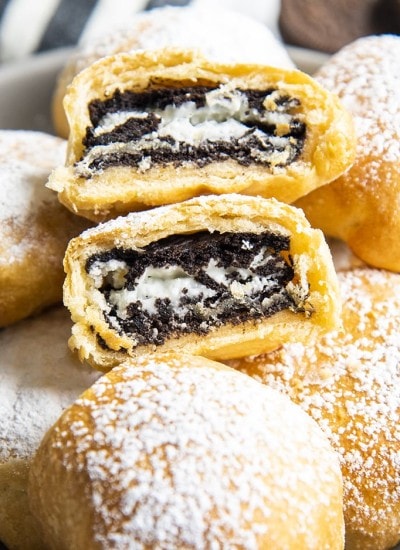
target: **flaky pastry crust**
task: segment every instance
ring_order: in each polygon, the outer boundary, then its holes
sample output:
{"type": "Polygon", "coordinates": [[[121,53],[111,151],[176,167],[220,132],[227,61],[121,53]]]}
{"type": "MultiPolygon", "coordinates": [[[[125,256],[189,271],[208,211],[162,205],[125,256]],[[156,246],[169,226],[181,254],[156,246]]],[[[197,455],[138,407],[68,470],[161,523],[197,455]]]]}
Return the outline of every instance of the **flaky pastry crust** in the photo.
{"type": "Polygon", "coordinates": [[[69,346],[77,351],[81,359],[87,361],[98,369],[106,370],[130,356],[140,355],[154,349],[177,349],[213,358],[229,358],[258,353],[276,348],[284,342],[290,340],[306,341],[318,332],[332,329],[340,324],[340,302],[336,277],[331,255],[322,233],[311,228],[300,210],[275,200],[237,195],[222,195],[195,198],[178,204],[160,207],[149,212],[135,213],[109,221],[85,232],[70,242],[64,261],[66,276],[64,288],[64,303],[69,308],[74,324],[69,346]],[[109,309],[87,269],[87,261],[96,254],[102,254],[117,248],[125,250],[141,250],[145,247],[173,235],[188,235],[203,232],[216,233],[261,234],[268,231],[276,235],[287,235],[290,240],[289,254],[292,258],[299,290],[292,290],[302,304],[302,311],[296,312],[284,309],[266,318],[252,319],[237,323],[229,321],[212,328],[204,334],[184,333],[178,336],[172,333],[160,346],[146,345],[135,342],[135,338],[121,332],[106,321],[105,314],[109,309]]]}
{"type": "MultiPolygon", "coordinates": [[[[289,203],[337,177],[350,166],[354,158],[355,142],[352,120],[335,95],[327,91],[309,76],[297,70],[283,69],[260,65],[214,63],[194,51],[167,48],[160,50],[116,54],[98,61],[75,77],[64,100],[64,106],[71,130],[70,132],[66,165],[55,170],[49,180],[49,187],[57,191],[60,201],[73,211],[98,222],[127,212],[180,201],[206,193],[222,194],[231,192],[275,198],[289,203]],[[221,85],[240,90],[260,90],[277,89],[280,95],[296,99],[301,104],[293,109],[306,126],[304,145],[299,157],[285,166],[268,165],[251,162],[247,165],[239,164],[233,154],[202,165],[191,162],[153,164],[147,168],[125,165],[107,166],[84,176],[78,171],[77,164],[86,152],[83,142],[87,130],[92,124],[87,105],[96,100],[110,98],[116,90],[139,92],[155,89],[167,89],[201,85],[217,87],[221,85]]],[[[271,108],[273,112],[277,108],[275,103],[271,108]]]]}

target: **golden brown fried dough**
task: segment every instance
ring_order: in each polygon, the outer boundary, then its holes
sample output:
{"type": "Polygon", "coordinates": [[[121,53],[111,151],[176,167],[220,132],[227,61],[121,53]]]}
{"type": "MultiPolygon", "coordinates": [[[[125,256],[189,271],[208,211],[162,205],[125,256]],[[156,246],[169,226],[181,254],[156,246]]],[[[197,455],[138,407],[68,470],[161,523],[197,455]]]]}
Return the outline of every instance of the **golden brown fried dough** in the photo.
{"type": "Polygon", "coordinates": [[[44,186],[52,169],[63,160],[66,151],[65,142],[58,138],[40,132],[8,130],[0,130],[0,327],[4,327],[40,311],[46,306],[62,301],[62,288],[64,277],[62,261],[69,239],[88,227],[88,223],[71,213],[59,203],[56,196],[44,186]]]}
{"type": "Polygon", "coordinates": [[[39,519],[50,547],[63,549],[154,548],[268,548],[292,550],[342,550],[344,540],[341,473],[338,458],[317,424],[286,397],[229,368],[210,360],[185,354],[161,353],[129,360],[106,374],[69,407],[44,438],[30,472],[30,494],[32,510],[39,519]]]}
{"type": "Polygon", "coordinates": [[[340,456],[344,483],[344,509],[346,528],[346,550],[387,550],[400,541],[400,334],[399,330],[400,308],[400,275],[382,270],[360,268],[339,274],[343,304],[344,331],[330,333],[316,343],[295,343],[286,345],[273,353],[231,362],[231,365],[252,376],[266,384],[287,394],[319,423],[340,456]]]}
{"type": "Polygon", "coordinates": [[[209,195],[112,220],[85,232],[71,242],[66,253],[64,265],[67,273],[64,290],[64,302],[70,310],[74,324],[70,345],[78,351],[80,357],[100,369],[106,370],[125,359],[157,349],[183,350],[213,358],[228,358],[269,351],[289,340],[307,340],[317,333],[337,327],[340,321],[340,305],[336,276],[328,247],[321,232],[311,228],[300,210],[275,200],[237,195],[209,195]]]}
{"type": "Polygon", "coordinates": [[[60,201],[73,211],[92,220],[99,221],[132,211],[180,201],[207,193],[222,194],[231,192],[277,198],[285,202],[291,202],[339,176],[353,162],[355,146],[352,121],[334,94],[328,92],[309,76],[299,71],[260,65],[214,63],[191,50],[165,49],[107,56],[79,73],[73,81],[63,103],[71,128],[66,165],[55,169],[50,178],[48,186],[57,191],[60,201]]]}
{"type": "Polygon", "coordinates": [[[355,254],[372,266],[400,272],[400,99],[398,82],[400,77],[400,37],[384,35],[360,39],[346,47],[330,59],[316,74],[317,80],[328,89],[338,94],[343,104],[353,115],[358,139],[356,160],[351,168],[334,182],[312,192],[298,201],[298,206],[303,208],[312,225],[321,228],[325,233],[345,240],[355,254]]]}

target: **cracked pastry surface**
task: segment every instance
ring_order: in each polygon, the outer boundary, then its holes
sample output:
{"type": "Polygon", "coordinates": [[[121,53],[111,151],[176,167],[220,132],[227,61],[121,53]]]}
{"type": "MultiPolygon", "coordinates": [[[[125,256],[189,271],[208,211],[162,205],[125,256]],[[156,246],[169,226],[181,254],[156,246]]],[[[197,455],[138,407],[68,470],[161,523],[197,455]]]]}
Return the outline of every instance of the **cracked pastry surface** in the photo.
{"type": "Polygon", "coordinates": [[[4,327],[40,311],[45,307],[62,300],[62,286],[64,278],[62,262],[68,241],[90,225],[72,214],[59,203],[53,193],[44,186],[51,170],[63,160],[66,152],[66,144],[63,140],[41,132],[14,130],[0,130],[0,327],[4,327]]]}
{"type": "Polygon", "coordinates": [[[106,370],[130,355],[136,356],[153,349],[184,349],[214,358],[239,356],[258,349],[274,349],[285,339],[310,337],[314,332],[338,325],[340,308],[337,298],[337,285],[331,256],[322,234],[310,228],[301,211],[274,200],[236,195],[219,195],[202,197],[111,220],[85,232],[71,242],[66,253],[64,264],[67,275],[64,288],[64,303],[70,309],[74,324],[70,346],[94,366],[106,370]]]}
{"type": "Polygon", "coordinates": [[[181,353],[167,352],[130,359],[105,375],[68,408],[46,436],[35,458],[30,477],[31,505],[42,525],[51,548],[116,548],[120,549],[171,548],[282,548],[296,550],[342,550],[343,543],[342,483],[338,458],[317,424],[288,398],[225,366],[201,357],[181,353]]]}
{"type": "Polygon", "coordinates": [[[321,228],[326,234],[343,239],[360,259],[372,266],[400,272],[400,171],[399,167],[400,153],[400,101],[398,92],[400,73],[400,38],[394,34],[361,38],[345,47],[323,65],[314,77],[328,89],[338,94],[344,106],[352,113],[357,137],[356,157],[353,166],[336,180],[300,199],[297,203],[305,212],[312,225],[321,228]]]}
{"type": "Polygon", "coordinates": [[[73,81],[64,102],[71,129],[66,164],[57,168],[49,179],[49,187],[57,191],[61,202],[80,215],[99,221],[132,211],[184,200],[201,194],[234,192],[271,197],[290,202],[341,174],[352,162],[354,154],[354,138],[351,118],[334,96],[321,87],[310,77],[299,71],[259,65],[225,64],[213,62],[192,51],[167,48],[163,50],[120,54],[98,61],[80,73],[73,81]]]}
{"type": "Polygon", "coordinates": [[[312,344],[291,343],[269,354],[232,361],[230,365],[275,389],[287,394],[319,423],[340,456],[344,483],[344,510],[346,529],[346,550],[388,550],[400,542],[400,352],[399,325],[400,303],[400,274],[364,267],[338,273],[343,305],[343,331],[331,332],[312,344]]]}

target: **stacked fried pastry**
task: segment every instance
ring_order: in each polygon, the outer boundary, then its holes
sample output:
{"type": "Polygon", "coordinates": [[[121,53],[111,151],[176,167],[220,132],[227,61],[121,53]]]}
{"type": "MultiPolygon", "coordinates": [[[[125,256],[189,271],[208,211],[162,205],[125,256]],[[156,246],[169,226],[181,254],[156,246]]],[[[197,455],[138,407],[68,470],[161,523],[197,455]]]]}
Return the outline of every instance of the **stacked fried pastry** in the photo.
{"type": "Polygon", "coordinates": [[[72,212],[101,223],[70,241],[65,257],[64,301],[74,321],[69,345],[83,361],[106,372],[56,423],[44,439],[30,470],[31,505],[49,547],[196,548],[215,546],[258,548],[343,548],[344,528],[341,473],[338,458],[323,430],[286,397],[215,361],[270,351],[289,341],[308,341],[339,327],[341,306],[336,275],[330,251],[321,230],[311,228],[302,211],[288,204],[303,194],[334,179],[350,165],[354,156],[354,138],[351,118],[335,97],[302,72],[262,65],[216,63],[195,51],[169,49],[123,53],[98,60],[75,77],[64,100],[70,131],[66,164],[53,172],[48,184],[72,212]]]}
{"type": "MultiPolygon", "coordinates": [[[[99,223],[69,241],[64,258],[64,303],[73,318],[69,347],[81,360],[106,373],[70,405],[46,433],[29,469],[30,506],[43,548],[279,548],[312,550],[329,549],[386,549],[399,541],[399,376],[398,275],[373,267],[397,269],[395,263],[383,265],[337,241],[328,244],[323,231],[314,225],[308,204],[328,206],[317,198],[351,176],[360,155],[350,109],[323,83],[293,68],[215,59],[206,52],[161,44],[163,48],[112,52],[90,64],[74,77],[63,98],[69,133],[66,160],[54,169],[47,183],[74,218],[99,223]]],[[[346,237],[344,233],[325,230],[327,235],[346,237]]],[[[378,253],[391,255],[390,245],[378,253]]]]}

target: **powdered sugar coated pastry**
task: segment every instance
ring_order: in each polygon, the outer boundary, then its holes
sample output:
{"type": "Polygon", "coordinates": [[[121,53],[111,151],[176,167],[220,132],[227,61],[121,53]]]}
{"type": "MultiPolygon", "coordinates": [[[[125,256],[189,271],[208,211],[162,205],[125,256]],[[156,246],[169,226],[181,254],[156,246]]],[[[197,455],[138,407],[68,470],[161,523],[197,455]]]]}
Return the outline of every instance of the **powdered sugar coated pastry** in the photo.
{"type": "Polygon", "coordinates": [[[169,548],[269,548],[305,550],[343,549],[343,522],[340,466],[337,457],[317,424],[284,396],[225,366],[205,359],[184,354],[164,353],[129,361],[102,377],[67,410],[44,438],[31,470],[29,491],[32,509],[39,519],[51,548],[116,548],[120,549],[169,548]]]}
{"type": "Polygon", "coordinates": [[[8,130],[0,130],[0,327],[6,326],[38,311],[48,305],[62,300],[62,285],[64,277],[62,263],[65,250],[69,239],[88,227],[88,223],[73,215],[59,203],[53,193],[44,186],[52,169],[64,159],[66,149],[64,140],[40,132],[8,130]]]}
{"type": "Polygon", "coordinates": [[[70,321],[65,309],[60,307],[52,310],[34,319],[27,320],[6,329],[0,333],[0,513],[0,540],[12,549],[27,550],[43,550],[43,545],[35,521],[29,513],[27,498],[27,478],[31,459],[46,431],[57,419],[65,408],[71,404],[81,392],[91,385],[99,377],[92,369],[82,368],[69,352],[67,343],[70,321]]]}
{"type": "Polygon", "coordinates": [[[369,268],[360,268],[338,274],[342,292],[344,332],[331,332],[315,345],[289,344],[270,354],[233,362],[232,365],[268,385],[287,394],[318,422],[340,455],[344,482],[344,508],[346,528],[346,550],[383,550],[391,548],[400,541],[400,339],[399,327],[400,307],[400,275],[369,268]]]}
{"type": "Polygon", "coordinates": [[[274,36],[267,26],[244,14],[228,9],[194,6],[192,7],[164,7],[134,14],[131,20],[126,22],[126,27],[95,40],[87,40],[81,44],[77,51],[67,62],[59,77],[53,101],[54,124],[58,133],[64,137],[68,137],[68,125],[63,112],[62,103],[67,87],[77,73],[100,58],[122,52],[157,49],[169,46],[200,49],[206,56],[216,61],[225,62],[263,63],[281,67],[293,68],[294,65],[281,42],[274,36]]]}
{"type": "Polygon", "coordinates": [[[298,204],[305,212],[312,224],[322,229],[328,234],[341,238],[347,242],[355,254],[372,266],[400,271],[400,99],[398,91],[400,82],[400,37],[389,35],[364,37],[344,48],[327,62],[315,75],[318,81],[328,89],[338,94],[342,103],[353,115],[357,137],[356,159],[351,169],[330,184],[313,192],[299,200],[298,204]]]}

